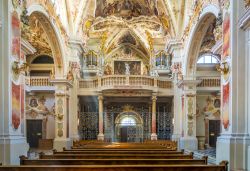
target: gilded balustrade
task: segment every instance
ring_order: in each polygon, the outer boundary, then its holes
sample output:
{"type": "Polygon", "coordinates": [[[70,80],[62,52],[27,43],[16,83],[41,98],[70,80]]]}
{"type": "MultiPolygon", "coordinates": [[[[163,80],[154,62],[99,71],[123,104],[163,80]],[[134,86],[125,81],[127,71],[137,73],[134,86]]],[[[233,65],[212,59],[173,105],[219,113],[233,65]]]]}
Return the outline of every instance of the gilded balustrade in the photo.
{"type": "Polygon", "coordinates": [[[31,76],[32,77],[27,77],[26,80],[26,85],[31,86],[54,86],[50,83],[49,79],[51,78],[47,77],[31,76]]]}

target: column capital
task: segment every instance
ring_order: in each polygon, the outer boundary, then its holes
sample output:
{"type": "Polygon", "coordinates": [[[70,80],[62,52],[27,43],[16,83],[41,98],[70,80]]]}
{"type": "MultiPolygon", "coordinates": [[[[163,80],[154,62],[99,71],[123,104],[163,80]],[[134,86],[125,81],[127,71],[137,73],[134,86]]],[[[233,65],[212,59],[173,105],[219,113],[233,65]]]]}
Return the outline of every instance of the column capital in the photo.
{"type": "Polygon", "coordinates": [[[152,100],[154,103],[157,99],[157,96],[155,95],[152,96],[152,100]]]}
{"type": "Polygon", "coordinates": [[[100,101],[101,99],[101,102],[104,98],[103,95],[98,95],[98,100],[100,101]]]}

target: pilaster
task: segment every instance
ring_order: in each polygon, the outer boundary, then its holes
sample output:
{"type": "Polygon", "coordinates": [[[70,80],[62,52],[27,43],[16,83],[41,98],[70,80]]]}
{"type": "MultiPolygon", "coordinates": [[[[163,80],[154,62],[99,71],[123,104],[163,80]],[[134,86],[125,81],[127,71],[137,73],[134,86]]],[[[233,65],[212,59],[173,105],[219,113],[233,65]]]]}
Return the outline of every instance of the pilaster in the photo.
{"type": "Polygon", "coordinates": [[[178,84],[183,90],[183,107],[182,111],[184,115],[183,116],[183,134],[181,138],[180,139],[180,148],[183,149],[187,149],[193,151],[198,149],[198,142],[196,136],[196,86],[201,82],[197,80],[180,80],[178,84]]]}
{"type": "Polygon", "coordinates": [[[19,165],[19,155],[26,155],[29,148],[26,138],[24,135],[24,122],[25,118],[24,113],[24,104],[25,99],[24,90],[24,77],[23,72],[20,66],[23,66],[24,61],[21,57],[20,51],[21,51],[20,39],[21,39],[20,15],[20,11],[19,7],[14,8],[11,1],[0,1],[0,19],[1,23],[0,32],[0,84],[0,149],[0,162],[4,165],[19,165]],[[15,71],[13,69],[14,64],[16,64],[15,71]],[[16,45],[13,44],[14,38],[16,45]],[[13,24],[13,20],[15,20],[15,25],[13,24]],[[15,50],[13,50],[13,46],[15,46],[15,50]]]}
{"type": "Polygon", "coordinates": [[[249,99],[250,95],[249,72],[250,74],[249,65],[249,38],[246,33],[246,28],[249,28],[249,18],[246,17],[247,11],[244,6],[244,1],[238,1],[230,0],[230,5],[228,9],[224,9],[223,15],[224,21],[224,25],[228,24],[227,29],[223,28],[224,32],[224,40],[230,40],[223,42],[223,47],[224,49],[222,57],[222,62],[226,63],[228,67],[227,70],[222,70],[222,85],[221,89],[222,93],[222,116],[221,135],[217,138],[216,161],[218,163],[223,160],[227,160],[229,163],[229,170],[246,170],[250,167],[249,160],[250,157],[248,151],[250,145],[249,114],[249,99]]]}
{"type": "Polygon", "coordinates": [[[54,149],[55,149],[59,151],[62,151],[63,148],[69,148],[72,146],[72,142],[69,136],[69,117],[70,119],[69,112],[69,89],[72,88],[72,84],[67,80],[61,79],[54,79],[56,80],[51,80],[51,84],[52,82],[56,88],[55,97],[55,117],[56,115],[55,122],[55,130],[54,149]]]}

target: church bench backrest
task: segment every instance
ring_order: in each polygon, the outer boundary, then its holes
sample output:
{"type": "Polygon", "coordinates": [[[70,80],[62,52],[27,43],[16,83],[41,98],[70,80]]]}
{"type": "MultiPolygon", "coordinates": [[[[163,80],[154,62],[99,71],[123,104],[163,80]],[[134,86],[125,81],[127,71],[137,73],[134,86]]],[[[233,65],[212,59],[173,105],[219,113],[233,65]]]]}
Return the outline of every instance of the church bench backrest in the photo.
{"type": "Polygon", "coordinates": [[[178,165],[176,164],[183,165],[206,165],[207,163],[206,159],[157,159],[44,159],[34,160],[24,159],[19,163],[22,165],[178,165]]]}
{"type": "Polygon", "coordinates": [[[117,170],[122,171],[129,171],[127,170],[134,171],[146,171],[144,170],[151,171],[162,171],[166,170],[171,171],[177,171],[175,170],[182,171],[188,171],[186,170],[195,171],[227,171],[227,162],[221,162],[221,164],[219,165],[169,165],[149,166],[142,165],[130,166],[119,165],[105,166],[55,166],[38,166],[40,165],[34,166],[0,166],[0,171],[7,171],[5,170],[12,171],[53,171],[57,170],[64,171],[115,171],[117,170]]]}
{"type": "Polygon", "coordinates": [[[40,158],[43,159],[52,159],[50,158],[59,159],[89,159],[87,158],[94,159],[106,159],[104,158],[110,159],[115,158],[126,159],[149,159],[153,158],[158,159],[193,159],[193,154],[186,155],[182,154],[60,154],[48,155],[40,154],[40,158]]]}

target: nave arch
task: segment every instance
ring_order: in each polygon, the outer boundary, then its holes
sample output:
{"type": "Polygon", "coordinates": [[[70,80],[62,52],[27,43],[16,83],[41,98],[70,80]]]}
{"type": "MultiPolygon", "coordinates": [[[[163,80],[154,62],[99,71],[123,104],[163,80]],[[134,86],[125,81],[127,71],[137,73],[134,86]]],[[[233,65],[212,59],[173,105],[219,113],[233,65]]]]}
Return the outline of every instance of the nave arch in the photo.
{"type": "Polygon", "coordinates": [[[66,66],[66,58],[64,45],[64,41],[58,27],[55,23],[51,22],[51,18],[47,12],[44,7],[38,4],[31,4],[27,9],[28,13],[26,14],[30,17],[36,17],[39,21],[40,22],[42,27],[46,34],[48,39],[48,42],[52,51],[52,55],[54,60],[55,68],[55,76],[59,78],[63,78],[66,74],[67,71],[65,70],[66,66]]]}
{"type": "Polygon", "coordinates": [[[192,28],[189,35],[190,35],[188,40],[187,40],[184,52],[186,52],[184,55],[184,66],[183,73],[184,77],[188,78],[192,78],[195,77],[196,69],[196,64],[198,59],[201,46],[203,40],[209,27],[213,22],[216,17],[218,17],[220,10],[217,6],[213,5],[209,5],[205,7],[201,13],[198,21],[192,28]]]}

